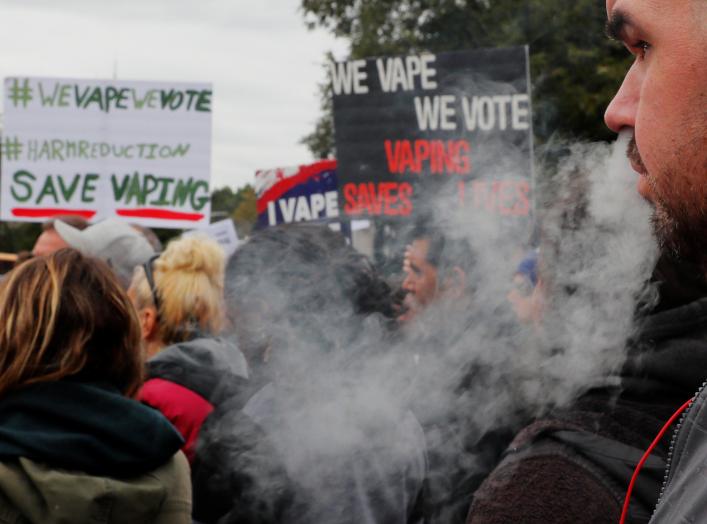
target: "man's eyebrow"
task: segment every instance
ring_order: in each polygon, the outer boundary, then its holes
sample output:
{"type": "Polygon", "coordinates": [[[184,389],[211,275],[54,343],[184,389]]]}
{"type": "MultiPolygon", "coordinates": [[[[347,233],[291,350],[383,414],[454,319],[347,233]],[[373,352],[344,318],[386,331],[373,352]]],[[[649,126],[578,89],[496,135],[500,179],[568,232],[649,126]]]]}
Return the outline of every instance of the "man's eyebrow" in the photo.
{"type": "Polygon", "coordinates": [[[622,41],[624,38],[624,30],[627,25],[632,25],[631,19],[627,14],[620,10],[616,10],[611,15],[605,26],[606,35],[613,40],[622,41]]]}

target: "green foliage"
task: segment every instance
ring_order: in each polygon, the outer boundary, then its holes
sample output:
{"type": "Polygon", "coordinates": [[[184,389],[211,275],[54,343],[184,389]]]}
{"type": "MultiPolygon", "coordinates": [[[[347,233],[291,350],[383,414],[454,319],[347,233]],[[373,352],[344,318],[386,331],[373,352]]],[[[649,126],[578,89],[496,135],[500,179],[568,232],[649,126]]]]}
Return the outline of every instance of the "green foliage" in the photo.
{"type": "Polygon", "coordinates": [[[214,219],[222,219],[228,217],[232,218],[237,229],[240,238],[243,238],[249,234],[257,220],[256,195],[254,189],[249,183],[234,192],[230,187],[225,187],[215,190],[212,194],[212,205],[211,209],[214,219]]]}
{"type": "Polygon", "coordinates": [[[34,223],[24,223],[4,222],[0,221],[0,252],[10,253],[14,253],[31,250],[37,238],[41,232],[41,225],[34,223]]]}
{"type": "Polygon", "coordinates": [[[238,190],[239,202],[231,214],[231,218],[234,220],[239,236],[241,239],[250,234],[257,220],[257,200],[254,188],[250,185],[246,185],[238,190]]]}
{"type": "MultiPolygon", "coordinates": [[[[557,133],[562,136],[598,140],[607,140],[613,136],[603,123],[603,113],[630,63],[630,57],[621,47],[604,36],[605,14],[602,1],[593,0],[405,0],[302,0],[301,7],[309,27],[322,27],[350,42],[350,59],[392,54],[447,51],[487,47],[529,45],[533,95],[534,131],[541,143],[557,133]]],[[[303,140],[317,157],[321,151],[312,147],[327,143],[326,132],[332,133],[330,91],[323,89],[322,115],[313,133],[303,140]]]]}
{"type": "Polygon", "coordinates": [[[301,139],[300,143],[305,145],[312,153],[314,157],[318,159],[335,158],[336,153],[335,150],[332,97],[330,91],[330,70],[327,64],[335,59],[330,52],[326,54],[325,67],[327,81],[319,86],[321,115],[315,124],[315,128],[312,132],[301,139]]]}
{"type": "Polygon", "coordinates": [[[225,214],[229,214],[236,208],[240,201],[240,197],[229,186],[225,186],[219,189],[215,189],[212,193],[211,198],[211,210],[212,214],[219,212],[224,212],[225,214]]]}

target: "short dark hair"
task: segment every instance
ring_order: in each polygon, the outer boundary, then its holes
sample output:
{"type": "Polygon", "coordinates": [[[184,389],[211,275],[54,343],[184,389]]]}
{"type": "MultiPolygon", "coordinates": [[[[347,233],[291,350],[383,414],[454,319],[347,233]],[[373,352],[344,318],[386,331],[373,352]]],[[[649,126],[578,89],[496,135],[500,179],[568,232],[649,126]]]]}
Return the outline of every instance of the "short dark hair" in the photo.
{"type": "Polygon", "coordinates": [[[452,236],[443,225],[438,225],[430,216],[420,216],[415,222],[409,234],[409,241],[426,239],[429,244],[426,260],[440,272],[444,273],[455,267],[459,267],[468,275],[474,270],[476,261],[470,242],[462,236],[452,236]]]}
{"type": "Polygon", "coordinates": [[[51,219],[42,223],[42,231],[51,231],[55,230],[55,222],[58,220],[63,222],[79,230],[84,230],[90,225],[88,221],[82,217],[77,215],[58,215],[51,219]]]}
{"type": "Polygon", "coordinates": [[[366,316],[375,315],[391,320],[394,316],[391,288],[379,275],[368,259],[348,245],[343,237],[324,226],[305,224],[292,224],[265,229],[257,233],[238,249],[229,262],[226,272],[226,298],[241,348],[249,359],[256,358],[266,344],[287,345],[285,338],[291,337],[293,332],[320,348],[338,345],[341,340],[335,340],[344,330],[330,324],[334,318],[351,327],[366,316]]]}

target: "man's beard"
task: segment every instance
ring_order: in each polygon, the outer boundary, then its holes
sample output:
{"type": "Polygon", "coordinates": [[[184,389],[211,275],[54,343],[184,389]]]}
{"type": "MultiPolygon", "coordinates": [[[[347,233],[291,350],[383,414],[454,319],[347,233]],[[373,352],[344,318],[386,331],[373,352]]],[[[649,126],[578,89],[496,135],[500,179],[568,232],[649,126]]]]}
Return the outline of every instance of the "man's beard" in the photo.
{"type": "Polygon", "coordinates": [[[704,200],[704,190],[700,188],[691,188],[689,184],[684,183],[686,175],[675,170],[666,170],[657,177],[646,170],[636,143],[634,135],[627,146],[627,157],[640,168],[651,190],[651,202],[654,207],[652,220],[655,233],[662,249],[671,253],[678,258],[698,265],[707,270],[707,204],[704,200]]]}

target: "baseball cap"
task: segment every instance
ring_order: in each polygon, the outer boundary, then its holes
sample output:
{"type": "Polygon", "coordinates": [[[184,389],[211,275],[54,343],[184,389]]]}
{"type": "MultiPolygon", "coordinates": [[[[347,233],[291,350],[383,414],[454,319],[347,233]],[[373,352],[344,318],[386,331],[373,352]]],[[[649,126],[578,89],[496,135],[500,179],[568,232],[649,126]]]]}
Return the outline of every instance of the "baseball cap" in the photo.
{"type": "Polygon", "coordinates": [[[60,220],[56,221],[54,225],[56,231],[68,245],[87,255],[96,257],[107,262],[115,272],[125,288],[129,286],[134,269],[150,259],[155,252],[146,238],[128,224],[117,219],[109,218],[80,230],[60,220]]]}

